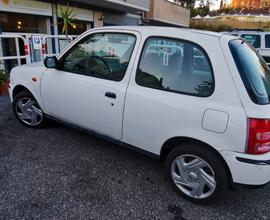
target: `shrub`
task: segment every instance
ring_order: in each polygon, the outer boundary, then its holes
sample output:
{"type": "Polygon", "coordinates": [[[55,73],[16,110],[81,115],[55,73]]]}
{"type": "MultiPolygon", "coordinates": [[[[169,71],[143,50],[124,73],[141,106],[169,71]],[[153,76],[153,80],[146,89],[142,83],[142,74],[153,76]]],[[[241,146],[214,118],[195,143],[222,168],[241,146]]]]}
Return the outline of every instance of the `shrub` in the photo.
{"type": "Polygon", "coordinates": [[[9,79],[9,74],[6,70],[2,69],[0,69],[0,85],[4,85],[9,79]]]}

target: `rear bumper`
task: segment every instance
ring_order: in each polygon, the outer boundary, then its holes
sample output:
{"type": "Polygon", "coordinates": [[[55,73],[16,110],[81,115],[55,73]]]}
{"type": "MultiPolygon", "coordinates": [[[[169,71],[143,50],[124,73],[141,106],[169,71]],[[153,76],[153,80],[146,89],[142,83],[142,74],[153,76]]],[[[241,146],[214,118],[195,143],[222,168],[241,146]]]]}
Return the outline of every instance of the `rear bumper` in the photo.
{"type": "Polygon", "coordinates": [[[270,153],[265,154],[261,155],[252,155],[234,152],[224,151],[221,154],[225,160],[230,170],[232,177],[232,179],[233,183],[257,186],[267,184],[270,180],[270,153]]]}

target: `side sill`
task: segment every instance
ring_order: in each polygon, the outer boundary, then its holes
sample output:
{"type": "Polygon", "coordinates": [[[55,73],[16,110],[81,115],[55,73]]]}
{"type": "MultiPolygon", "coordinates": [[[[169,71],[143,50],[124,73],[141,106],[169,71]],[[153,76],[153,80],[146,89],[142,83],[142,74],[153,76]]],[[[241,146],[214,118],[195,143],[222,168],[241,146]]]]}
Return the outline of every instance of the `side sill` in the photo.
{"type": "Polygon", "coordinates": [[[160,155],[158,155],[142,149],[133,145],[120,141],[98,133],[91,130],[86,129],[76,125],[64,121],[46,114],[46,118],[47,117],[52,120],[56,121],[60,123],[68,126],[81,131],[88,134],[92,135],[96,137],[107,141],[117,145],[134,151],[145,155],[156,159],[160,159],[160,155]]]}

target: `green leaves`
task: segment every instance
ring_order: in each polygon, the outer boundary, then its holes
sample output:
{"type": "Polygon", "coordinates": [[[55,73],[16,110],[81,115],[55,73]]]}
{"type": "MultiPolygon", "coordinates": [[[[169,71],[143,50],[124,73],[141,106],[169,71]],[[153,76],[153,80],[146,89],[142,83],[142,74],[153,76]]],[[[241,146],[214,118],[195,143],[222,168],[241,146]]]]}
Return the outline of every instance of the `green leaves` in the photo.
{"type": "Polygon", "coordinates": [[[60,7],[59,12],[59,14],[62,20],[63,20],[63,24],[62,33],[63,34],[65,33],[67,36],[68,32],[68,27],[70,26],[74,26],[76,25],[73,21],[76,15],[75,14],[75,8],[71,8],[67,5],[66,7],[60,7]]]}
{"type": "Polygon", "coordinates": [[[9,75],[7,71],[3,69],[0,69],[0,85],[4,85],[6,81],[7,82],[9,79],[9,75]]]}

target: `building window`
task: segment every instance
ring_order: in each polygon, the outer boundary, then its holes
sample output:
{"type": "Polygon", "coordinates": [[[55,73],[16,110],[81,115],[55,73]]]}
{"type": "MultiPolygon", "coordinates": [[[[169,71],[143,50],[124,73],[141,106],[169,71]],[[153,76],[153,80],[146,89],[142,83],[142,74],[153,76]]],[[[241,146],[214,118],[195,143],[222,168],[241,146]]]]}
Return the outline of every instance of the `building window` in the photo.
{"type": "MultiPolygon", "coordinates": [[[[90,25],[92,28],[92,24],[89,22],[79,20],[75,20],[73,21],[74,25],[72,26],[69,25],[68,28],[68,34],[71,35],[79,35],[86,31],[87,29],[87,25],[90,25]]],[[[64,34],[66,33],[62,33],[63,25],[62,19],[60,17],[58,20],[58,30],[59,34],[64,34]]]]}
{"type": "Polygon", "coordinates": [[[13,13],[0,13],[0,21],[1,31],[4,32],[9,32],[30,33],[46,33],[46,17],[44,16],[39,16],[27,14],[13,13]]]}
{"type": "Polygon", "coordinates": [[[136,81],[139,85],[156,89],[192,95],[204,97],[211,95],[214,89],[214,82],[212,68],[207,55],[205,53],[200,47],[190,42],[179,40],[160,38],[149,38],[145,44],[139,65],[136,76],[136,81]]]}

